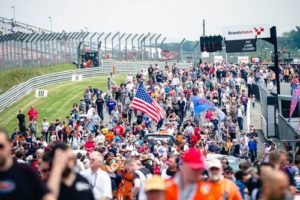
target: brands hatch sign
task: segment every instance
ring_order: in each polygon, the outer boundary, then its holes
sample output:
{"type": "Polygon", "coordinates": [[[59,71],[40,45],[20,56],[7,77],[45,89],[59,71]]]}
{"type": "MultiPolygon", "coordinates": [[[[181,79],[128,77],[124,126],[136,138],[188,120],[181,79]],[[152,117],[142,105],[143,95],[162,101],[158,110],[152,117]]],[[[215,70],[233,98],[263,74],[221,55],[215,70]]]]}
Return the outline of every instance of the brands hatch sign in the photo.
{"type": "Polygon", "coordinates": [[[223,35],[225,39],[226,48],[226,52],[229,53],[247,52],[251,52],[256,51],[256,39],[259,38],[269,38],[270,36],[270,30],[269,25],[263,24],[257,24],[259,25],[239,26],[232,26],[224,27],[223,30],[223,35]]]}
{"type": "Polygon", "coordinates": [[[241,40],[246,39],[265,38],[269,38],[270,36],[270,26],[266,24],[257,24],[259,25],[239,26],[228,26],[223,28],[223,37],[225,37],[225,40],[241,40]]]}

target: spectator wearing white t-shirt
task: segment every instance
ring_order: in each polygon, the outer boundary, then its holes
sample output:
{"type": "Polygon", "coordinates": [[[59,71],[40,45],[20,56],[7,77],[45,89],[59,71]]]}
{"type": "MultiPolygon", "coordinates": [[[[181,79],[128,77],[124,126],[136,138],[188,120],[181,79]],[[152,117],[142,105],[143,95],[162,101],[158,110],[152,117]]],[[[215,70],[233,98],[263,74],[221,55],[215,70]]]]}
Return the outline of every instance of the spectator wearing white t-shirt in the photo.
{"type": "Polygon", "coordinates": [[[103,160],[103,156],[98,152],[92,152],[90,155],[90,168],[81,172],[81,176],[82,175],[87,179],[91,186],[93,191],[94,197],[95,199],[99,199],[100,200],[104,198],[107,199],[112,199],[112,194],[111,181],[109,175],[104,171],[100,169],[101,164],[102,166],[103,160]]]}
{"type": "Polygon", "coordinates": [[[105,141],[105,136],[101,133],[99,133],[96,137],[95,139],[97,144],[104,143],[105,141]]]}
{"type": "Polygon", "coordinates": [[[47,142],[48,140],[48,136],[49,122],[48,122],[46,117],[44,118],[43,119],[42,125],[42,129],[41,133],[42,131],[42,136],[44,137],[47,142]]]}

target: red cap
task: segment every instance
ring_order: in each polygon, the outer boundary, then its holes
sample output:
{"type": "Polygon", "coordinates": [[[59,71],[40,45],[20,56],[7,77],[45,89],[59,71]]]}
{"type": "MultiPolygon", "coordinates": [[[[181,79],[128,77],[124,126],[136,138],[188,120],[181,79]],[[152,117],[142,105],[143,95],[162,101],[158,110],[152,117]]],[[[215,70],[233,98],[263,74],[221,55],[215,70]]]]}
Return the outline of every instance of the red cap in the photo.
{"type": "Polygon", "coordinates": [[[183,163],[188,164],[190,168],[197,170],[200,169],[205,169],[206,167],[205,163],[205,159],[198,149],[194,148],[190,148],[188,151],[183,154],[182,159],[183,163]]]}

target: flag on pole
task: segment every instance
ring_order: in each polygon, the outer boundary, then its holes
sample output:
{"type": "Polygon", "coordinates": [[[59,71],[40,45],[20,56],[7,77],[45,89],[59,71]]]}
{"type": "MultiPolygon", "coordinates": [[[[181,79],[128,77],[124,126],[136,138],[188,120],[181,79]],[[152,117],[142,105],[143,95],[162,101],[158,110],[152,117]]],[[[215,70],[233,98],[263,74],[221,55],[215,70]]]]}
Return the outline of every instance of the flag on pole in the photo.
{"type": "Polygon", "coordinates": [[[134,109],[142,112],[149,116],[150,118],[156,122],[158,122],[162,119],[165,118],[166,114],[162,107],[153,99],[151,97],[147,92],[143,86],[142,84],[139,84],[136,94],[131,103],[130,107],[134,109]]]}
{"type": "Polygon", "coordinates": [[[295,109],[297,105],[300,93],[300,88],[293,90],[292,100],[290,105],[289,120],[290,122],[290,119],[292,116],[295,109]]]}

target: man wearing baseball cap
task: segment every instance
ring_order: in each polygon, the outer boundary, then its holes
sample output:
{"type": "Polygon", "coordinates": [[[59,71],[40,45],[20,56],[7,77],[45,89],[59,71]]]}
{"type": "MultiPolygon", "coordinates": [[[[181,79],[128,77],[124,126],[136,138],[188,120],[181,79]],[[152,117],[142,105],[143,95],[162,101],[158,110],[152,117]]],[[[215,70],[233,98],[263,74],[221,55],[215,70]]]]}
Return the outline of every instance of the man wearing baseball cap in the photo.
{"type": "Polygon", "coordinates": [[[198,149],[194,148],[190,148],[182,157],[182,166],[180,171],[174,178],[166,180],[166,199],[168,200],[191,199],[199,199],[195,196],[197,196],[197,190],[199,182],[202,182],[201,177],[201,173],[204,168],[205,170],[205,160],[203,156],[199,151],[198,149]]]}
{"type": "Polygon", "coordinates": [[[208,167],[207,166],[209,177],[208,181],[204,181],[200,182],[199,183],[197,191],[197,199],[206,199],[210,200],[211,199],[238,200],[242,200],[239,190],[235,183],[233,181],[223,177],[222,174],[223,174],[222,165],[220,161],[221,160],[216,159],[212,160],[207,163],[208,167]]]}

